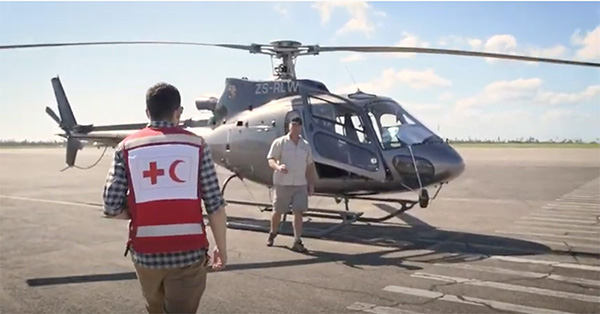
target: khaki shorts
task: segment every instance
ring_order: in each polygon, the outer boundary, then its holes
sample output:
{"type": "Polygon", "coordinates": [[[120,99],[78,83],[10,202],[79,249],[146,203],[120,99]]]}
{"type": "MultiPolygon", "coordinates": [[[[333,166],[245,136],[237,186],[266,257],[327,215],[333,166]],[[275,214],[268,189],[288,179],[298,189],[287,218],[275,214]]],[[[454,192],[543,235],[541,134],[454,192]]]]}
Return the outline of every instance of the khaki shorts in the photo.
{"type": "Polygon", "coordinates": [[[308,189],[307,185],[294,186],[288,185],[276,185],[274,191],[273,206],[275,211],[279,213],[288,213],[291,209],[294,213],[301,212],[305,212],[308,208],[308,189]]]}

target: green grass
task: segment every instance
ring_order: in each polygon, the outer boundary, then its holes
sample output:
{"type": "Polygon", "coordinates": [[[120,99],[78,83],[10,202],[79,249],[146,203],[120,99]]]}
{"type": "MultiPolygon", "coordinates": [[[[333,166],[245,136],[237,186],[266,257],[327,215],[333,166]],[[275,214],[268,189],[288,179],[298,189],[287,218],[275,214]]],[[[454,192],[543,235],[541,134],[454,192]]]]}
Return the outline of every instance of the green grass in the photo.
{"type": "Polygon", "coordinates": [[[470,143],[466,142],[460,142],[454,143],[450,142],[451,145],[457,147],[471,147],[494,148],[596,148],[596,149],[600,148],[600,143],[496,143],[490,142],[478,143],[474,142],[470,143]]]}

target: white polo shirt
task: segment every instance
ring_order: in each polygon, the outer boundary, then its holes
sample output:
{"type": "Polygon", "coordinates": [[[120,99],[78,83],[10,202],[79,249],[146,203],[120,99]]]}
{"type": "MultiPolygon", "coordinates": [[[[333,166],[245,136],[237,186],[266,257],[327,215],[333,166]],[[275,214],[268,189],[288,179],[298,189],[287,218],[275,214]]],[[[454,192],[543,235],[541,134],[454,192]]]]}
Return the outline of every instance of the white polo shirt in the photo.
{"type": "Polygon", "coordinates": [[[288,134],[274,140],[266,159],[274,158],[279,164],[285,164],[288,171],[288,173],[283,173],[279,171],[274,171],[273,176],[273,185],[293,185],[298,186],[307,184],[306,173],[307,166],[313,162],[311,148],[308,142],[300,136],[297,144],[293,142],[288,134]]]}

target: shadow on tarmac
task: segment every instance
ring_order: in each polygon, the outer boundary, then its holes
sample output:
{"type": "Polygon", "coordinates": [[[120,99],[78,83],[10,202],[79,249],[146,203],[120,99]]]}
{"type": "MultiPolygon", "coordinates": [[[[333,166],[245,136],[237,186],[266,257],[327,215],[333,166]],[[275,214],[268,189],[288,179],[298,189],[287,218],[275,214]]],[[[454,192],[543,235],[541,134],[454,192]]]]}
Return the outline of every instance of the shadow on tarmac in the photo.
{"type": "MultiPolygon", "coordinates": [[[[232,264],[219,272],[298,266],[336,262],[349,267],[360,269],[364,266],[396,266],[410,271],[423,269],[420,267],[406,264],[406,262],[435,263],[458,263],[481,260],[493,255],[527,255],[557,253],[546,246],[533,242],[504,237],[453,231],[440,230],[406,213],[397,216],[407,224],[386,223],[374,224],[357,223],[347,226],[321,239],[325,240],[385,247],[384,250],[366,253],[351,254],[310,251],[300,259],[281,261],[232,264]],[[398,256],[386,256],[394,253],[398,256]]],[[[99,274],[59,277],[37,278],[25,280],[30,287],[54,285],[129,280],[137,280],[135,272],[99,274]]],[[[268,231],[269,221],[229,216],[229,222],[236,222],[255,226],[255,231],[268,231]]],[[[312,232],[332,227],[335,223],[310,221],[305,223],[304,237],[311,237],[312,232]]],[[[287,248],[276,243],[285,235],[294,235],[290,221],[281,224],[280,234],[274,247],[287,248]]],[[[375,204],[381,209],[388,212],[395,209],[387,204],[375,204]]]]}

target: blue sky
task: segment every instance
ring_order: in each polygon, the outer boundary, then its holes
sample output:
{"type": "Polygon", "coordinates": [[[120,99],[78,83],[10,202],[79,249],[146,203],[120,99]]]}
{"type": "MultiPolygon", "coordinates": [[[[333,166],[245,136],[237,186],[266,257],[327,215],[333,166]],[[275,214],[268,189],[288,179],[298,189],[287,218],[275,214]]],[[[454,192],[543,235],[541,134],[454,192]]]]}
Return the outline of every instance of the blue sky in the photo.
{"type": "MultiPolygon", "coordinates": [[[[295,39],[307,44],[334,45],[397,45],[478,50],[600,62],[600,4],[592,2],[506,2],[502,3],[484,2],[344,2],[141,2],[119,3],[110,2],[82,3],[62,2],[0,3],[0,44],[77,41],[128,40],[170,40],[221,43],[266,43],[274,39],[295,39]]],[[[588,67],[506,61],[492,61],[482,58],[435,55],[325,53],[299,58],[297,66],[298,77],[321,80],[333,91],[344,92],[356,89],[351,74],[361,89],[393,97],[432,129],[449,138],[516,138],[532,136],[541,139],[581,138],[588,141],[600,138],[600,69],[588,67]]],[[[159,81],[169,81],[181,90],[185,118],[196,116],[194,98],[204,95],[220,95],[224,88],[224,78],[245,76],[251,79],[268,79],[271,74],[271,63],[268,56],[227,49],[186,46],[100,46],[0,51],[0,139],[52,139],[60,130],[44,111],[45,106],[57,107],[49,79],[59,74],[78,121],[83,124],[107,124],[145,121],[144,99],[146,88],[159,81]]]]}

